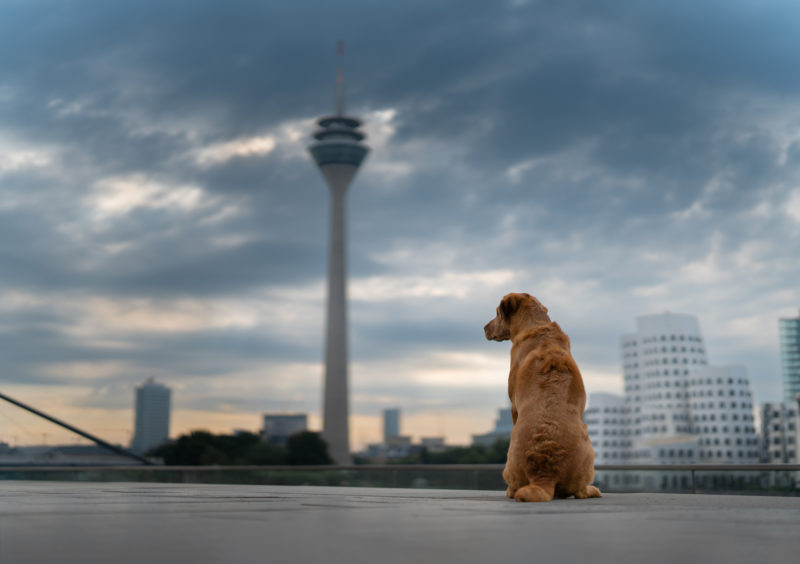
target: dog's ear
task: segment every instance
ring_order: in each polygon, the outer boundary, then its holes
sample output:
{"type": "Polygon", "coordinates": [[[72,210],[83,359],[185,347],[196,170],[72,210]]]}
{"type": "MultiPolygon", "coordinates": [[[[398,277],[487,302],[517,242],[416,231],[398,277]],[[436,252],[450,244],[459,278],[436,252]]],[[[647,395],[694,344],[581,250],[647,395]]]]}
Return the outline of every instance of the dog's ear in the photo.
{"type": "Polygon", "coordinates": [[[513,294],[509,294],[502,299],[500,305],[500,310],[504,318],[507,320],[516,312],[521,304],[521,300],[518,295],[513,294]]]}

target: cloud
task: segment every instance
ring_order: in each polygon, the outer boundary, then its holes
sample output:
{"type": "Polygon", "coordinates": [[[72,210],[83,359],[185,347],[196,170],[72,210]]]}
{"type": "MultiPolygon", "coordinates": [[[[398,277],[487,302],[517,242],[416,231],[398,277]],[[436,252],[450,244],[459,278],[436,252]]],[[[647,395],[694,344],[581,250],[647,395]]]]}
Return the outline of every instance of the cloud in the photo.
{"type": "Polygon", "coordinates": [[[202,188],[195,186],[173,186],[155,181],[142,174],[132,174],[123,176],[104,178],[95,182],[93,193],[87,200],[87,204],[92,210],[92,214],[99,221],[104,221],[128,214],[140,208],[153,209],[173,209],[179,211],[192,211],[203,205],[204,194],[202,188]]]}
{"type": "Polygon", "coordinates": [[[267,155],[275,149],[276,143],[275,139],[269,136],[244,138],[210,145],[195,152],[195,162],[201,166],[209,166],[226,162],[237,157],[241,158],[263,156],[267,155]]]}
{"type": "Polygon", "coordinates": [[[348,192],[348,241],[356,434],[373,438],[378,407],[401,403],[416,434],[431,426],[461,440],[490,429],[496,408],[505,405],[506,348],[483,340],[481,329],[507,290],[538,294],[570,336],[589,390],[614,390],[619,336],[630,330],[637,315],[669,309],[698,315],[714,362],[747,364],[758,401],[779,395],[775,318],[796,313],[800,268],[793,253],[800,236],[800,141],[796,66],[797,8],[787,3],[710,2],[637,5],[621,2],[415,2],[380,6],[356,0],[335,4],[309,0],[281,7],[245,0],[227,4],[202,1],[67,4],[10,3],[0,12],[0,188],[0,340],[4,383],[79,418],[81,405],[117,429],[129,428],[132,386],[152,374],[176,387],[176,432],[194,424],[256,426],[261,409],[320,411],[329,192],[307,153],[315,118],[332,110],[336,39],[346,39],[347,110],[361,117],[371,152],[348,192]],[[70,383],[75,387],[62,401],[50,396],[70,383]]]}

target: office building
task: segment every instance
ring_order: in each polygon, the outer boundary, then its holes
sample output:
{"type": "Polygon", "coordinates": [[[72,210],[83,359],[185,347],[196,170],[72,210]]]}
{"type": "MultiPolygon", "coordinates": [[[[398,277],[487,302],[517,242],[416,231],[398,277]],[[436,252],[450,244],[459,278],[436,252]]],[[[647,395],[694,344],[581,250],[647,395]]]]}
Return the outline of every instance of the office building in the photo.
{"type": "Polygon", "coordinates": [[[285,446],[289,437],[293,435],[307,430],[307,414],[263,414],[262,438],[269,443],[281,446],[285,446]]]}
{"type": "Polygon", "coordinates": [[[392,408],[383,410],[383,436],[384,443],[388,444],[392,438],[400,436],[400,408],[392,408]]]}
{"type": "Polygon", "coordinates": [[[513,423],[510,406],[498,409],[498,414],[495,423],[494,429],[488,433],[475,435],[472,436],[472,444],[476,446],[481,446],[490,447],[498,440],[510,440],[513,423]]]}
{"type": "Polygon", "coordinates": [[[167,441],[169,437],[171,402],[171,390],[166,386],[156,382],[152,377],[136,389],[135,396],[135,430],[130,450],[138,454],[143,454],[167,441]]]}
{"type": "Polygon", "coordinates": [[[782,402],[780,403],[764,403],[759,405],[761,462],[768,463],[800,463],[800,402],[782,402]]]}
{"type": "Polygon", "coordinates": [[[796,318],[783,318],[779,320],[779,332],[782,372],[783,396],[783,402],[794,402],[800,393],[800,315],[796,318]]]}

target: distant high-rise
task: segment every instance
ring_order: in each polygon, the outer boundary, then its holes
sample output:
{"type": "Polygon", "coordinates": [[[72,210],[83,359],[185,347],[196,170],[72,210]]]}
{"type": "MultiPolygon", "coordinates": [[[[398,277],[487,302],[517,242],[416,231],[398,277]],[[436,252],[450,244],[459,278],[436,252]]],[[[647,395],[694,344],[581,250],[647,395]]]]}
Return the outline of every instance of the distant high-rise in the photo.
{"type": "Polygon", "coordinates": [[[781,351],[783,382],[783,398],[784,402],[793,402],[800,393],[800,316],[796,318],[783,318],[779,320],[780,347],[781,351]]]}
{"type": "Polygon", "coordinates": [[[400,408],[391,408],[383,410],[384,434],[384,443],[389,443],[391,439],[400,436],[400,408]]]}
{"type": "Polygon", "coordinates": [[[143,384],[136,388],[135,401],[135,431],[130,450],[140,454],[160,445],[168,440],[169,436],[171,401],[171,390],[166,386],[158,383],[151,377],[143,384]]]}
{"type": "Polygon", "coordinates": [[[326,362],[323,413],[323,436],[328,444],[331,455],[336,464],[348,464],[351,460],[349,445],[348,353],[347,346],[346,259],[345,193],[369,149],[361,142],[366,136],[357,129],[362,123],[360,119],[345,115],[343,71],[341,66],[342,48],[340,41],[339,48],[340,63],[337,75],[336,114],[320,118],[317,122],[320,128],[312,135],[316,141],[308,148],[330,189],[332,198],[329,263],[327,326],[326,339],[326,362]]]}
{"type": "Polygon", "coordinates": [[[793,402],[773,403],[762,403],[759,407],[761,450],[761,462],[770,463],[797,463],[800,459],[800,401],[793,402]]]}
{"type": "Polygon", "coordinates": [[[494,430],[484,434],[472,435],[472,444],[475,446],[481,446],[490,447],[495,444],[497,440],[510,440],[511,432],[513,425],[513,420],[510,406],[498,409],[498,416],[495,422],[494,430]]]}
{"type": "Polygon", "coordinates": [[[262,437],[270,443],[285,446],[290,436],[307,430],[307,414],[303,413],[301,414],[264,414],[263,419],[262,437]]]}

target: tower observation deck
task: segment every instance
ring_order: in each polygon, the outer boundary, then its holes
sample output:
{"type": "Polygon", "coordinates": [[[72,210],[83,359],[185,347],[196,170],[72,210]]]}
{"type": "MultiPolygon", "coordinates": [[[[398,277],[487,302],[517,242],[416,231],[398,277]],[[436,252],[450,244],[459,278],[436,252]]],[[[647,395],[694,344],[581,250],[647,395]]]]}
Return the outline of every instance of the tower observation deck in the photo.
{"type": "MultiPolygon", "coordinates": [[[[313,133],[314,143],[309,147],[309,151],[324,177],[331,191],[331,221],[329,259],[328,297],[323,414],[323,436],[329,445],[330,453],[336,464],[347,464],[351,461],[349,445],[349,410],[347,322],[345,193],[369,150],[362,142],[365,137],[358,129],[362,123],[360,119],[344,114],[344,81],[340,63],[337,75],[337,114],[317,119],[318,130],[313,133]]],[[[341,62],[342,47],[339,43],[339,57],[341,62]]]]}

